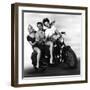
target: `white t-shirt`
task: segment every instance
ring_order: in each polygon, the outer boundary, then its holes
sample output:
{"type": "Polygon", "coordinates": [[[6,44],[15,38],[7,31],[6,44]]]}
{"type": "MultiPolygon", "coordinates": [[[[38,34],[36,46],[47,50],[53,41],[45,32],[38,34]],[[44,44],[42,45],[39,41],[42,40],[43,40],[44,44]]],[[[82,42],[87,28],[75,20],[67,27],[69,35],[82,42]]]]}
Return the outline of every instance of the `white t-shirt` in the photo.
{"type": "Polygon", "coordinates": [[[54,33],[56,29],[56,27],[54,26],[50,27],[52,28],[47,28],[45,32],[45,36],[48,37],[49,37],[54,34],[54,33]]]}

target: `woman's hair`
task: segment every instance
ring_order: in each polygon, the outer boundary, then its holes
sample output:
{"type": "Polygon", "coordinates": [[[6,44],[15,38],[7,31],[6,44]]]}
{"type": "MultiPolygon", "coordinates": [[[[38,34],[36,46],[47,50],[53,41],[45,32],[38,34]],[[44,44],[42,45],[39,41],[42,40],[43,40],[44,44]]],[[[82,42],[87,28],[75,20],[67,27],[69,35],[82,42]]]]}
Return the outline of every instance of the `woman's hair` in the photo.
{"type": "Polygon", "coordinates": [[[43,20],[43,24],[46,22],[50,23],[49,22],[51,21],[47,18],[44,18],[43,20]]]}
{"type": "Polygon", "coordinates": [[[33,28],[29,23],[28,28],[29,33],[33,32],[35,30],[33,28]]]}

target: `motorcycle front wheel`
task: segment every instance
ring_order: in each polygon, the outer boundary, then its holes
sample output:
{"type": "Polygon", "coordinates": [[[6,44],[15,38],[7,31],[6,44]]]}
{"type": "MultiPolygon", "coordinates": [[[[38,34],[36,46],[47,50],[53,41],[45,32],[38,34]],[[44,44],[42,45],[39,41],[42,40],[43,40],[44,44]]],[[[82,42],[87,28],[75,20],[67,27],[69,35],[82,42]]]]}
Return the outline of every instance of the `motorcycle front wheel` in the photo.
{"type": "Polygon", "coordinates": [[[65,62],[67,64],[69,68],[76,68],[77,66],[77,59],[76,55],[73,50],[72,50],[70,46],[66,46],[62,54],[64,60],[64,64],[65,62]]]}

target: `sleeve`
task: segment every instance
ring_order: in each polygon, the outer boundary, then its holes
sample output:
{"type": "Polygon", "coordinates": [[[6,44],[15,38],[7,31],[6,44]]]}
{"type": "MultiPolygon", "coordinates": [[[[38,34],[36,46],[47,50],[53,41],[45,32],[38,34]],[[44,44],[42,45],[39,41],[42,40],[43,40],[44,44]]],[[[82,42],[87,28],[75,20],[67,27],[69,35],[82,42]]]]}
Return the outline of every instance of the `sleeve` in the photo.
{"type": "Polygon", "coordinates": [[[27,37],[27,41],[31,41],[31,39],[29,35],[27,37]]]}

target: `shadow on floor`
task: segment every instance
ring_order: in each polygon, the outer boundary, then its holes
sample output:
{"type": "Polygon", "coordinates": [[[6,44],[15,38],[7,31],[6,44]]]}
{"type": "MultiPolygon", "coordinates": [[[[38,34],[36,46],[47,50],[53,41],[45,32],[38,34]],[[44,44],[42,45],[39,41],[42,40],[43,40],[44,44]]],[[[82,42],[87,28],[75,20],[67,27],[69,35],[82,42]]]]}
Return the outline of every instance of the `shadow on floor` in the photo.
{"type": "Polygon", "coordinates": [[[24,70],[24,77],[39,77],[43,76],[41,77],[46,76],[58,76],[71,75],[80,75],[80,61],[78,61],[78,63],[77,68],[73,69],[67,68],[69,69],[65,68],[65,65],[64,64],[60,64],[56,66],[50,66],[43,72],[38,72],[33,68],[29,68],[24,70]]]}

